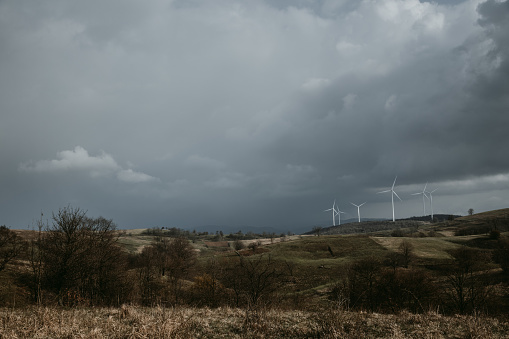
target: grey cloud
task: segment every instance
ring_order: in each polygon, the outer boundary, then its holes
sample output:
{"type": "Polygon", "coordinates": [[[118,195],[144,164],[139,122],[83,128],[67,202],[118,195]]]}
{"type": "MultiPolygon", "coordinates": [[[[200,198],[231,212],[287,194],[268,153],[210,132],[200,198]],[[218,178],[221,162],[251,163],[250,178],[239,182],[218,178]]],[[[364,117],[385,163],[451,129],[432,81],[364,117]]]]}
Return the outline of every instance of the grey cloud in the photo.
{"type": "Polygon", "coordinates": [[[58,159],[48,160],[41,160],[30,163],[21,163],[19,167],[20,171],[40,173],[56,173],[68,171],[83,171],[89,173],[90,176],[94,177],[108,175],[115,173],[117,178],[122,181],[133,183],[156,181],[160,180],[156,178],[141,172],[134,171],[131,169],[124,169],[114,160],[112,156],[102,151],[100,155],[96,156],[91,156],[83,147],[77,146],[72,150],[61,151],[56,154],[58,159]]]}
{"type": "Polygon", "coordinates": [[[507,34],[509,27],[509,2],[499,2],[491,0],[480,4],[478,8],[481,17],[478,21],[481,26],[485,29],[484,32],[491,43],[484,55],[485,59],[489,62],[486,74],[476,74],[478,78],[478,82],[475,89],[489,100],[500,100],[501,106],[492,108],[502,109],[507,108],[509,88],[509,38],[507,34]]]}
{"type": "Polygon", "coordinates": [[[116,171],[120,168],[114,159],[110,155],[103,152],[97,156],[90,156],[87,150],[77,145],[74,150],[61,151],[56,154],[58,159],[37,161],[32,164],[21,163],[20,168],[21,170],[29,172],[54,172],[70,170],[81,170],[89,172],[93,176],[116,171]]]}
{"type": "Polygon", "coordinates": [[[120,170],[117,174],[117,178],[122,181],[134,183],[138,183],[154,181],[159,181],[159,179],[146,174],[141,172],[133,171],[132,169],[129,169],[125,170],[120,170]]]}

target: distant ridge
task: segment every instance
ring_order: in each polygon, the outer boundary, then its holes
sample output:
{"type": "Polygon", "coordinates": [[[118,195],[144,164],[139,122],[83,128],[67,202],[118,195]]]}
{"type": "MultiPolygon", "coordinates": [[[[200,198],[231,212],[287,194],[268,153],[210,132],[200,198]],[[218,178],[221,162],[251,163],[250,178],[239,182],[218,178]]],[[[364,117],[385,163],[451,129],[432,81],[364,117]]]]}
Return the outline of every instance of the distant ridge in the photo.
{"type": "MultiPolygon", "coordinates": [[[[362,218],[361,216],[361,222],[374,221],[385,221],[390,219],[382,218],[362,218]]],[[[356,218],[349,218],[351,219],[342,220],[341,225],[339,226],[350,223],[358,223],[358,219],[356,218]]]]}
{"type": "MultiPolygon", "coordinates": [[[[424,223],[420,221],[410,220],[397,220],[394,222],[391,220],[376,220],[374,221],[366,221],[346,223],[341,225],[322,228],[319,233],[323,235],[346,234],[359,234],[393,230],[398,229],[404,228],[417,227],[424,223]]],[[[315,230],[304,233],[304,235],[310,235],[317,234],[315,230]]]]}
{"type": "MultiPolygon", "coordinates": [[[[398,219],[394,222],[388,219],[366,218],[361,218],[360,224],[356,218],[349,219],[340,225],[327,227],[323,227],[320,231],[320,234],[326,235],[339,234],[349,234],[368,233],[401,229],[404,228],[418,227],[424,223],[429,223],[431,219],[430,215],[426,216],[414,217],[398,219]]],[[[458,215],[442,214],[433,215],[436,223],[448,220],[453,220],[462,216],[458,215]]],[[[316,234],[316,231],[312,230],[303,234],[306,235],[316,234]]]]}
{"type": "MultiPolygon", "coordinates": [[[[441,214],[434,214],[433,218],[435,222],[440,222],[455,219],[461,217],[461,215],[441,214]]],[[[426,215],[428,216],[418,216],[420,217],[414,216],[409,218],[401,219],[396,219],[399,220],[411,220],[429,222],[431,219],[431,215],[426,215]]]]}
{"type": "MultiPolygon", "coordinates": [[[[444,230],[451,231],[458,235],[486,234],[493,230],[497,230],[501,232],[509,231],[509,208],[478,213],[467,216],[454,215],[450,214],[434,214],[435,223],[431,223],[436,230],[444,230]]],[[[336,226],[324,227],[320,229],[320,234],[324,235],[343,234],[357,234],[397,230],[405,228],[417,228],[426,224],[430,225],[431,216],[412,217],[403,219],[398,219],[394,222],[386,219],[385,220],[363,221],[359,224],[356,219],[350,219],[355,221],[336,226]]],[[[315,229],[302,234],[307,235],[317,234],[315,229]]]]}
{"type": "Polygon", "coordinates": [[[237,226],[225,225],[201,225],[203,226],[198,226],[190,228],[189,226],[184,228],[191,231],[195,230],[198,232],[207,232],[211,234],[222,231],[225,234],[236,233],[240,231],[245,234],[249,232],[258,234],[267,233],[276,233],[278,234],[283,232],[278,229],[271,227],[242,226],[238,225],[237,226]]]}

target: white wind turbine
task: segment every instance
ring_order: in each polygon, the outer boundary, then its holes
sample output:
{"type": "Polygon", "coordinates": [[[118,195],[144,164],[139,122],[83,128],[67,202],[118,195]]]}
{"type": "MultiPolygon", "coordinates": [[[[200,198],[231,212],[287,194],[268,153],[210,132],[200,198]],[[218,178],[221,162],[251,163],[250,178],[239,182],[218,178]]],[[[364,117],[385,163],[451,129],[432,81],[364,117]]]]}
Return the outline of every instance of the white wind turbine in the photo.
{"type": "Polygon", "coordinates": [[[425,198],[428,198],[428,201],[430,198],[425,194],[427,193],[426,189],[427,185],[427,183],[426,183],[422,192],[420,192],[412,194],[413,195],[418,195],[422,194],[423,196],[423,215],[424,217],[426,213],[425,210],[425,198]]]}
{"type": "Polygon", "coordinates": [[[431,220],[433,223],[433,212],[432,197],[432,193],[436,191],[439,188],[434,189],[433,191],[429,191],[427,192],[429,196],[431,209],[431,220]]]}
{"type": "Polygon", "coordinates": [[[391,192],[392,207],[393,221],[394,223],[395,221],[394,202],[394,195],[401,201],[402,201],[401,199],[394,190],[395,183],[397,178],[397,176],[396,176],[392,186],[391,189],[380,192],[376,192],[378,193],[382,193],[391,192]]]}
{"type": "Polygon", "coordinates": [[[357,204],[351,203],[351,204],[357,207],[358,211],[358,220],[359,224],[361,222],[360,213],[360,207],[364,205],[366,202],[363,203],[359,205],[355,205],[357,204]]]}
{"type": "Polygon", "coordinates": [[[337,225],[335,223],[335,217],[338,213],[335,208],[335,199],[334,202],[332,206],[332,208],[331,208],[323,211],[325,212],[332,211],[332,214],[333,226],[337,225]]]}
{"type": "Polygon", "coordinates": [[[337,211],[336,209],[336,214],[338,217],[338,225],[341,225],[341,213],[345,214],[346,213],[339,210],[339,205],[337,211]]]}

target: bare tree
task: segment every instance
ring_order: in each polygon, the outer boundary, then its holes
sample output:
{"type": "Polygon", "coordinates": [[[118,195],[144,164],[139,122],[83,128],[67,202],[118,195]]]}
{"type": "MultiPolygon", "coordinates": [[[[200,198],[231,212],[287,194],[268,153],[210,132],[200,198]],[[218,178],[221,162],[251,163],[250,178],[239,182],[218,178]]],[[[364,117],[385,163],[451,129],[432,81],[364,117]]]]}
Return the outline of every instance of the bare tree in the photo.
{"type": "Polygon", "coordinates": [[[283,267],[269,256],[260,255],[248,258],[241,256],[231,260],[228,264],[229,268],[222,277],[222,283],[227,287],[232,289],[236,296],[236,302],[238,307],[242,297],[250,306],[255,307],[261,300],[270,301],[270,297],[282,286],[285,271],[283,267]]]}
{"type": "Polygon", "coordinates": [[[0,272],[4,270],[8,263],[15,259],[25,247],[25,243],[16,233],[5,226],[0,226],[0,272]]]}
{"type": "Polygon", "coordinates": [[[379,259],[375,257],[368,257],[370,258],[361,259],[355,262],[351,267],[348,274],[349,292],[349,299],[352,304],[351,307],[358,307],[363,305],[367,305],[371,311],[374,311],[377,305],[377,291],[376,291],[382,265],[379,259]]]}
{"type": "Polygon", "coordinates": [[[31,270],[31,274],[28,275],[27,284],[30,291],[31,291],[32,298],[39,306],[42,302],[42,287],[43,265],[42,257],[41,253],[42,235],[42,231],[44,227],[43,218],[43,214],[41,211],[41,219],[37,221],[37,236],[29,241],[29,248],[28,252],[29,256],[29,261],[31,270]]]}
{"type": "Polygon", "coordinates": [[[313,232],[318,236],[320,236],[321,230],[322,232],[322,227],[320,226],[316,226],[314,227],[313,228],[313,232]]]}
{"type": "Polygon", "coordinates": [[[159,254],[155,247],[151,246],[143,248],[142,252],[136,257],[136,269],[142,304],[149,306],[159,302],[162,296],[163,285],[159,278],[161,274],[159,254]]]}
{"type": "Polygon", "coordinates": [[[57,214],[53,214],[53,224],[47,228],[39,247],[43,269],[43,276],[47,288],[55,293],[60,304],[73,304],[83,302],[103,302],[107,303],[118,302],[125,295],[128,288],[125,277],[125,266],[127,261],[124,253],[117,244],[117,236],[115,224],[111,221],[101,217],[96,219],[86,218],[86,211],[68,206],[59,210],[57,214]]]}
{"type": "Polygon", "coordinates": [[[413,253],[414,247],[412,243],[407,240],[403,240],[399,246],[399,250],[401,254],[402,264],[405,268],[409,268],[408,267],[413,258],[413,253]]]}
{"type": "Polygon", "coordinates": [[[472,208],[471,207],[468,211],[468,215],[472,216],[474,213],[474,209],[472,208]]]}
{"type": "Polygon", "coordinates": [[[188,240],[184,238],[176,238],[170,239],[164,238],[157,242],[153,243],[147,251],[153,251],[153,255],[151,257],[152,262],[159,270],[159,274],[167,278],[170,283],[175,303],[179,303],[179,300],[182,282],[181,280],[187,277],[196,262],[196,254],[194,249],[188,240]]]}
{"type": "Polygon", "coordinates": [[[220,281],[221,277],[224,276],[224,270],[227,269],[220,260],[214,257],[206,262],[200,271],[203,272],[194,278],[194,283],[191,290],[194,301],[194,303],[200,306],[207,306],[216,307],[222,304],[228,304],[228,294],[226,289],[220,281]]]}
{"type": "Polygon", "coordinates": [[[464,313],[477,310],[482,307],[486,303],[489,292],[480,272],[486,269],[486,265],[489,260],[488,254],[477,249],[463,247],[450,252],[454,259],[451,268],[450,273],[447,278],[449,283],[448,296],[453,302],[460,313],[464,313]]]}
{"type": "Polygon", "coordinates": [[[506,280],[509,278],[509,239],[504,237],[505,238],[500,238],[498,241],[498,247],[496,251],[495,252],[495,261],[499,264],[503,271],[504,276],[506,280]]]}

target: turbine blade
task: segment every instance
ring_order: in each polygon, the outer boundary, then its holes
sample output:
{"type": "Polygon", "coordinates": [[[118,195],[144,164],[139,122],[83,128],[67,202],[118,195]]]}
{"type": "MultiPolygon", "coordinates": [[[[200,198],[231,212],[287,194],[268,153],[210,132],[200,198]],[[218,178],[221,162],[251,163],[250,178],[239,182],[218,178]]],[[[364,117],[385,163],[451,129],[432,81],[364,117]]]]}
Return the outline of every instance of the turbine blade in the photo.
{"type": "Polygon", "coordinates": [[[377,194],[380,193],[384,193],[392,191],[391,190],[390,188],[389,190],[381,191],[382,192],[377,192],[377,194]]]}
{"type": "Polygon", "coordinates": [[[365,202],[360,205],[359,206],[359,207],[364,205],[366,202],[365,202]]]}
{"type": "Polygon", "coordinates": [[[397,176],[396,176],[392,186],[392,188],[394,188],[396,180],[397,180],[397,176]]]}
{"type": "Polygon", "coordinates": [[[419,195],[424,193],[422,192],[418,192],[420,193],[414,193],[410,195],[419,195]]]}
{"type": "Polygon", "coordinates": [[[395,196],[396,194],[396,198],[397,196],[398,198],[401,202],[402,200],[395,191],[392,191],[395,196]]]}

